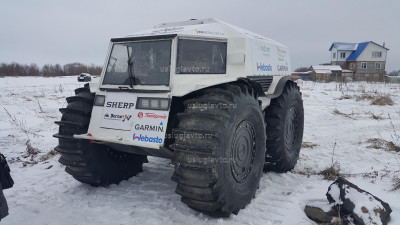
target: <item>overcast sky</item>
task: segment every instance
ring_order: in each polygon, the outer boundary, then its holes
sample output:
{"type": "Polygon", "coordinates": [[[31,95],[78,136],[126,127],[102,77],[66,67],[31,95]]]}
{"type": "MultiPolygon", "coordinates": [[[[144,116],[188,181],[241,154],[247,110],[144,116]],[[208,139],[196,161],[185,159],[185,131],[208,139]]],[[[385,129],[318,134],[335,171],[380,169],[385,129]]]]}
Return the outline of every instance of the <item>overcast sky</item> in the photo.
{"type": "Polygon", "coordinates": [[[215,18],[260,34],[277,41],[289,47],[291,53],[292,69],[329,62],[330,56],[328,49],[333,41],[354,42],[374,41],[379,44],[387,43],[385,47],[389,48],[386,68],[387,72],[400,69],[400,0],[331,0],[269,0],[238,1],[234,0],[214,1],[204,0],[191,1],[177,0],[156,1],[152,0],[141,1],[127,0],[115,0],[111,1],[101,0],[92,1],[80,0],[0,0],[0,62],[36,63],[40,65],[47,63],[58,63],[63,64],[74,62],[93,63],[99,65],[103,65],[110,38],[122,36],[131,33],[151,28],[158,23],[186,20],[193,18],[215,18]]]}

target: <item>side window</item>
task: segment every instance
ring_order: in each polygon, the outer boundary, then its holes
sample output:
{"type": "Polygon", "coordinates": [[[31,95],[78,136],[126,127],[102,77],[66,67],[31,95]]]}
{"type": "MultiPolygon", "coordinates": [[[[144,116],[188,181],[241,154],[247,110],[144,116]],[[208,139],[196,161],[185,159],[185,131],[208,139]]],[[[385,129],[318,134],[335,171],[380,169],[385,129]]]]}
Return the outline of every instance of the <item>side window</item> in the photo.
{"type": "Polygon", "coordinates": [[[114,45],[113,48],[112,53],[110,57],[109,63],[107,67],[107,72],[112,72],[112,71],[116,73],[126,72],[128,67],[127,63],[126,63],[128,59],[127,48],[126,46],[120,45],[114,45]]]}
{"type": "Polygon", "coordinates": [[[366,62],[362,62],[361,64],[361,68],[366,69],[367,67],[367,63],[366,62]]]}
{"type": "Polygon", "coordinates": [[[333,53],[333,59],[336,59],[336,53],[333,53]]]}
{"type": "Polygon", "coordinates": [[[192,40],[184,39],[179,39],[178,44],[178,53],[176,67],[176,74],[226,74],[227,42],[209,41],[192,40]]]}
{"type": "Polygon", "coordinates": [[[379,52],[375,51],[373,52],[372,53],[372,58],[378,58],[382,57],[382,52],[379,52]]]}

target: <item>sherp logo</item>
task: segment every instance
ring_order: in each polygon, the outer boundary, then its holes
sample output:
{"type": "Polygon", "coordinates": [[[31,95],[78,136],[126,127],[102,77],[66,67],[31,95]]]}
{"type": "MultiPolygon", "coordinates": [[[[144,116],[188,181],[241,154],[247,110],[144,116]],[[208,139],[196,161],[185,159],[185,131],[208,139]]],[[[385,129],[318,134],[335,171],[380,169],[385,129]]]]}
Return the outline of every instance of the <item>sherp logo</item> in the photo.
{"type": "Polygon", "coordinates": [[[257,63],[257,71],[272,71],[272,66],[270,65],[265,65],[262,63],[257,63]]]}
{"type": "Polygon", "coordinates": [[[144,135],[139,134],[139,136],[136,136],[135,132],[133,135],[133,141],[149,142],[152,143],[162,143],[163,141],[163,139],[158,137],[159,136],[155,137],[149,137],[146,135],[142,136],[144,135]]]}

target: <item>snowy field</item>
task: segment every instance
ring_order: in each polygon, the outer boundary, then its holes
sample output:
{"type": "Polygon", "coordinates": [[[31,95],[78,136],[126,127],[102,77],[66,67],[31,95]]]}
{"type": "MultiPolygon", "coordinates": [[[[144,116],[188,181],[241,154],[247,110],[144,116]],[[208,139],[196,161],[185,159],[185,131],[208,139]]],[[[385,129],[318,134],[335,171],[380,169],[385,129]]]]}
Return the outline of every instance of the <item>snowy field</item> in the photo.
{"type": "Polygon", "coordinates": [[[293,171],[283,174],[265,173],[256,196],[249,205],[238,214],[225,219],[214,219],[190,209],[180,201],[180,196],[174,193],[176,184],[170,179],[174,169],[169,160],[149,157],[149,163],[144,165],[144,171],[137,176],[107,188],[95,188],[78,182],[65,172],[63,166],[57,162],[59,156],[53,154],[52,150],[57,144],[57,139],[51,136],[59,131],[54,121],[59,120],[61,115],[57,109],[66,106],[65,97],[73,95],[73,90],[82,85],[76,81],[76,77],[46,78],[0,78],[0,150],[8,159],[16,185],[12,188],[4,191],[10,210],[10,215],[3,220],[1,224],[38,224],[189,224],[315,224],[306,217],[303,210],[306,204],[321,205],[327,201],[325,195],[332,181],[327,180],[319,173],[332,165],[350,181],[389,203],[393,210],[391,224],[400,224],[400,190],[392,190],[396,177],[400,177],[400,154],[390,143],[400,146],[400,84],[368,83],[327,83],[299,82],[303,94],[305,113],[305,132],[299,161],[293,171]],[[378,96],[389,96],[393,101],[393,105],[371,105],[378,96]],[[27,152],[27,145],[31,146],[27,152]]]}

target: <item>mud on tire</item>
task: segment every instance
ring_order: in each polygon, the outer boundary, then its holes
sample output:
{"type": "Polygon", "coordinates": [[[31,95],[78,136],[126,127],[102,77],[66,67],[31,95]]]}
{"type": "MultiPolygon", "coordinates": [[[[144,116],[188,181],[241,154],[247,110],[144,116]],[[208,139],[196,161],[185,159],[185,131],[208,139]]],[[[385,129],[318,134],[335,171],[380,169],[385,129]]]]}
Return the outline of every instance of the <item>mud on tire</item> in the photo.
{"type": "Polygon", "coordinates": [[[286,172],[294,168],[297,162],[302,142],[304,122],[304,114],[303,103],[300,90],[296,83],[288,81],[285,86],[282,94],[277,98],[271,100],[271,103],[266,110],[265,115],[267,140],[266,147],[266,155],[264,171],[286,172]]]}
{"type": "Polygon", "coordinates": [[[228,216],[232,213],[236,213],[247,205],[255,195],[262,173],[265,156],[265,126],[261,108],[252,89],[243,84],[228,84],[214,88],[210,88],[203,91],[195,97],[184,102],[185,108],[183,113],[178,114],[179,124],[178,128],[173,130],[175,137],[175,143],[171,146],[174,150],[174,157],[175,171],[171,180],[177,181],[176,193],[182,196],[181,201],[196,210],[212,216],[228,216]]]}
{"type": "Polygon", "coordinates": [[[95,186],[106,186],[110,184],[116,184],[133,176],[142,171],[142,164],[147,161],[146,156],[121,152],[115,150],[105,145],[91,143],[87,140],[77,139],[73,138],[73,134],[83,134],[87,133],[89,123],[94,99],[94,94],[90,93],[88,85],[84,85],[86,87],[75,89],[75,96],[69,97],[67,99],[68,104],[66,108],[60,108],[62,115],[61,121],[56,122],[59,126],[59,133],[53,136],[59,138],[59,145],[54,149],[62,154],[58,162],[66,166],[65,170],[77,180],[95,186]]]}

